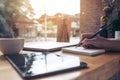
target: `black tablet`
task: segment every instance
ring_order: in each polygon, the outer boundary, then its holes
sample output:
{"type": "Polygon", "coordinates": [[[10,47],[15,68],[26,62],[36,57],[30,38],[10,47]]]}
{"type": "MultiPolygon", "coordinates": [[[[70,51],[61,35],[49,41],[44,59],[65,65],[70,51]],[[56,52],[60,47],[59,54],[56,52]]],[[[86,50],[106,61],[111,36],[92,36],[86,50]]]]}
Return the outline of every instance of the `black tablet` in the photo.
{"type": "Polygon", "coordinates": [[[50,75],[58,74],[64,72],[70,71],[78,69],[82,69],[87,67],[87,64],[85,62],[81,62],[79,58],[79,57],[68,55],[64,55],[52,54],[54,53],[46,54],[41,52],[37,53],[35,52],[33,53],[20,54],[14,55],[9,55],[5,56],[7,59],[18,72],[22,77],[27,79],[28,78],[33,78],[42,77],[50,75]]]}

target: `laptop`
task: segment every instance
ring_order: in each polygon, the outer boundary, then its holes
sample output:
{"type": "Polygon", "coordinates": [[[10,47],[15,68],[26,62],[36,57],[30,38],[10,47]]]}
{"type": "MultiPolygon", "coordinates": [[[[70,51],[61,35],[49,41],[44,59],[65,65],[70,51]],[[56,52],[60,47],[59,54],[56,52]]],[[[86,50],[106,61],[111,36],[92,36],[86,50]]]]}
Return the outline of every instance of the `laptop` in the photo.
{"type": "Polygon", "coordinates": [[[63,73],[66,72],[75,70],[80,69],[87,68],[87,64],[84,62],[80,61],[79,57],[77,56],[67,55],[63,54],[65,55],[62,54],[58,55],[60,54],[56,54],[50,53],[51,54],[46,54],[43,52],[33,52],[31,53],[25,53],[14,55],[7,55],[5,56],[6,58],[11,64],[20,75],[22,77],[25,79],[28,79],[39,78],[52,75],[57,74],[63,73]]]}
{"type": "Polygon", "coordinates": [[[49,42],[45,41],[47,42],[28,42],[24,44],[24,46],[23,50],[35,51],[46,52],[58,51],[62,49],[61,48],[74,46],[77,45],[77,41],[76,43],[74,42],[75,43],[71,42],[49,42]]]}

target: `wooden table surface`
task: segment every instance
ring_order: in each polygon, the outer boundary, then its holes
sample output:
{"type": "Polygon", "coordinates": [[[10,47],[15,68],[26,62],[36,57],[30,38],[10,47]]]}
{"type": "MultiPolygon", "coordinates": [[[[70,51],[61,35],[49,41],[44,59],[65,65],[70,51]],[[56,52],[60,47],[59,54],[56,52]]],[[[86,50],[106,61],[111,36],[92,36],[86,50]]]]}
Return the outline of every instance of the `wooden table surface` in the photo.
{"type": "MultiPolygon", "coordinates": [[[[75,56],[79,56],[81,60],[82,61],[86,62],[88,64],[88,68],[80,70],[73,71],[69,72],[62,73],[50,76],[44,77],[45,78],[30,79],[33,80],[106,80],[118,71],[120,70],[120,52],[118,53],[113,52],[109,53],[111,52],[106,52],[106,53],[101,55],[95,56],[91,57],[93,56],[87,56],[74,54],[74,55],[75,56]]],[[[11,65],[4,57],[1,53],[0,60],[0,80],[25,80],[22,78],[21,77],[11,65]]],[[[62,54],[60,53],[64,54],[60,51],[54,53],[59,53],[62,54]]],[[[73,54],[67,54],[69,55],[73,55],[73,54]]]]}

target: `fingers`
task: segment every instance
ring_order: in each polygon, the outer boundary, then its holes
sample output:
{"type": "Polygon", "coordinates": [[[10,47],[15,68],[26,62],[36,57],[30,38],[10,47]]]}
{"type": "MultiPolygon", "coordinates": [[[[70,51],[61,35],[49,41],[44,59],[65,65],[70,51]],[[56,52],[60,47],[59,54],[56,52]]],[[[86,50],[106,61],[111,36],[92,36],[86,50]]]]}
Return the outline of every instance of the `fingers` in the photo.
{"type": "Polygon", "coordinates": [[[82,45],[92,44],[93,43],[93,39],[85,39],[81,42],[84,43],[82,45]]]}
{"type": "Polygon", "coordinates": [[[82,42],[85,38],[88,38],[94,34],[91,33],[87,34],[89,33],[85,33],[83,34],[82,34],[80,38],[82,42]]]}
{"type": "Polygon", "coordinates": [[[85,45],[82,47],[89,49],[96,49],[97,47],[93,45],[85,45]]]}
{"type": "Polygon", "coordinates": [[[84,44],[80,45],[85,48],[96,48],[94,44],[94,39],[85,39],[81,42],[84,44]]]}

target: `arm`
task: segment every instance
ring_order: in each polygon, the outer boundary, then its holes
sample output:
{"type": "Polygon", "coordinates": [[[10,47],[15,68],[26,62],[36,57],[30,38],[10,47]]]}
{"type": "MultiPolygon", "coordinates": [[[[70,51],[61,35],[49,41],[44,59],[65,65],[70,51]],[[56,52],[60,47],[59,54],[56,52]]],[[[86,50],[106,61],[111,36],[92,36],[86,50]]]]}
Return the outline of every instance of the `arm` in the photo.
{"type": "Polygon", "coordinates": [[[120,51],[120,40],[108,40],[108,43],[105,45],[109,45],[105,47],[107,48],[111,51],[120,51]]]}
{"type": "Polygon", "coordinates": [[[100,48],[104,49],[108,51],[120,51],[120,40],[109,40],[106,38],[105,38],[98,36],[94,38],[90,39],[87,39],[87,37],[88,37],[92,34],[83,34],[81,38],[81,40],[83,44],[81,45],[85,48],[88,48],[90,44],[91,45],[92,45],[98,48],[100,48]]]}

